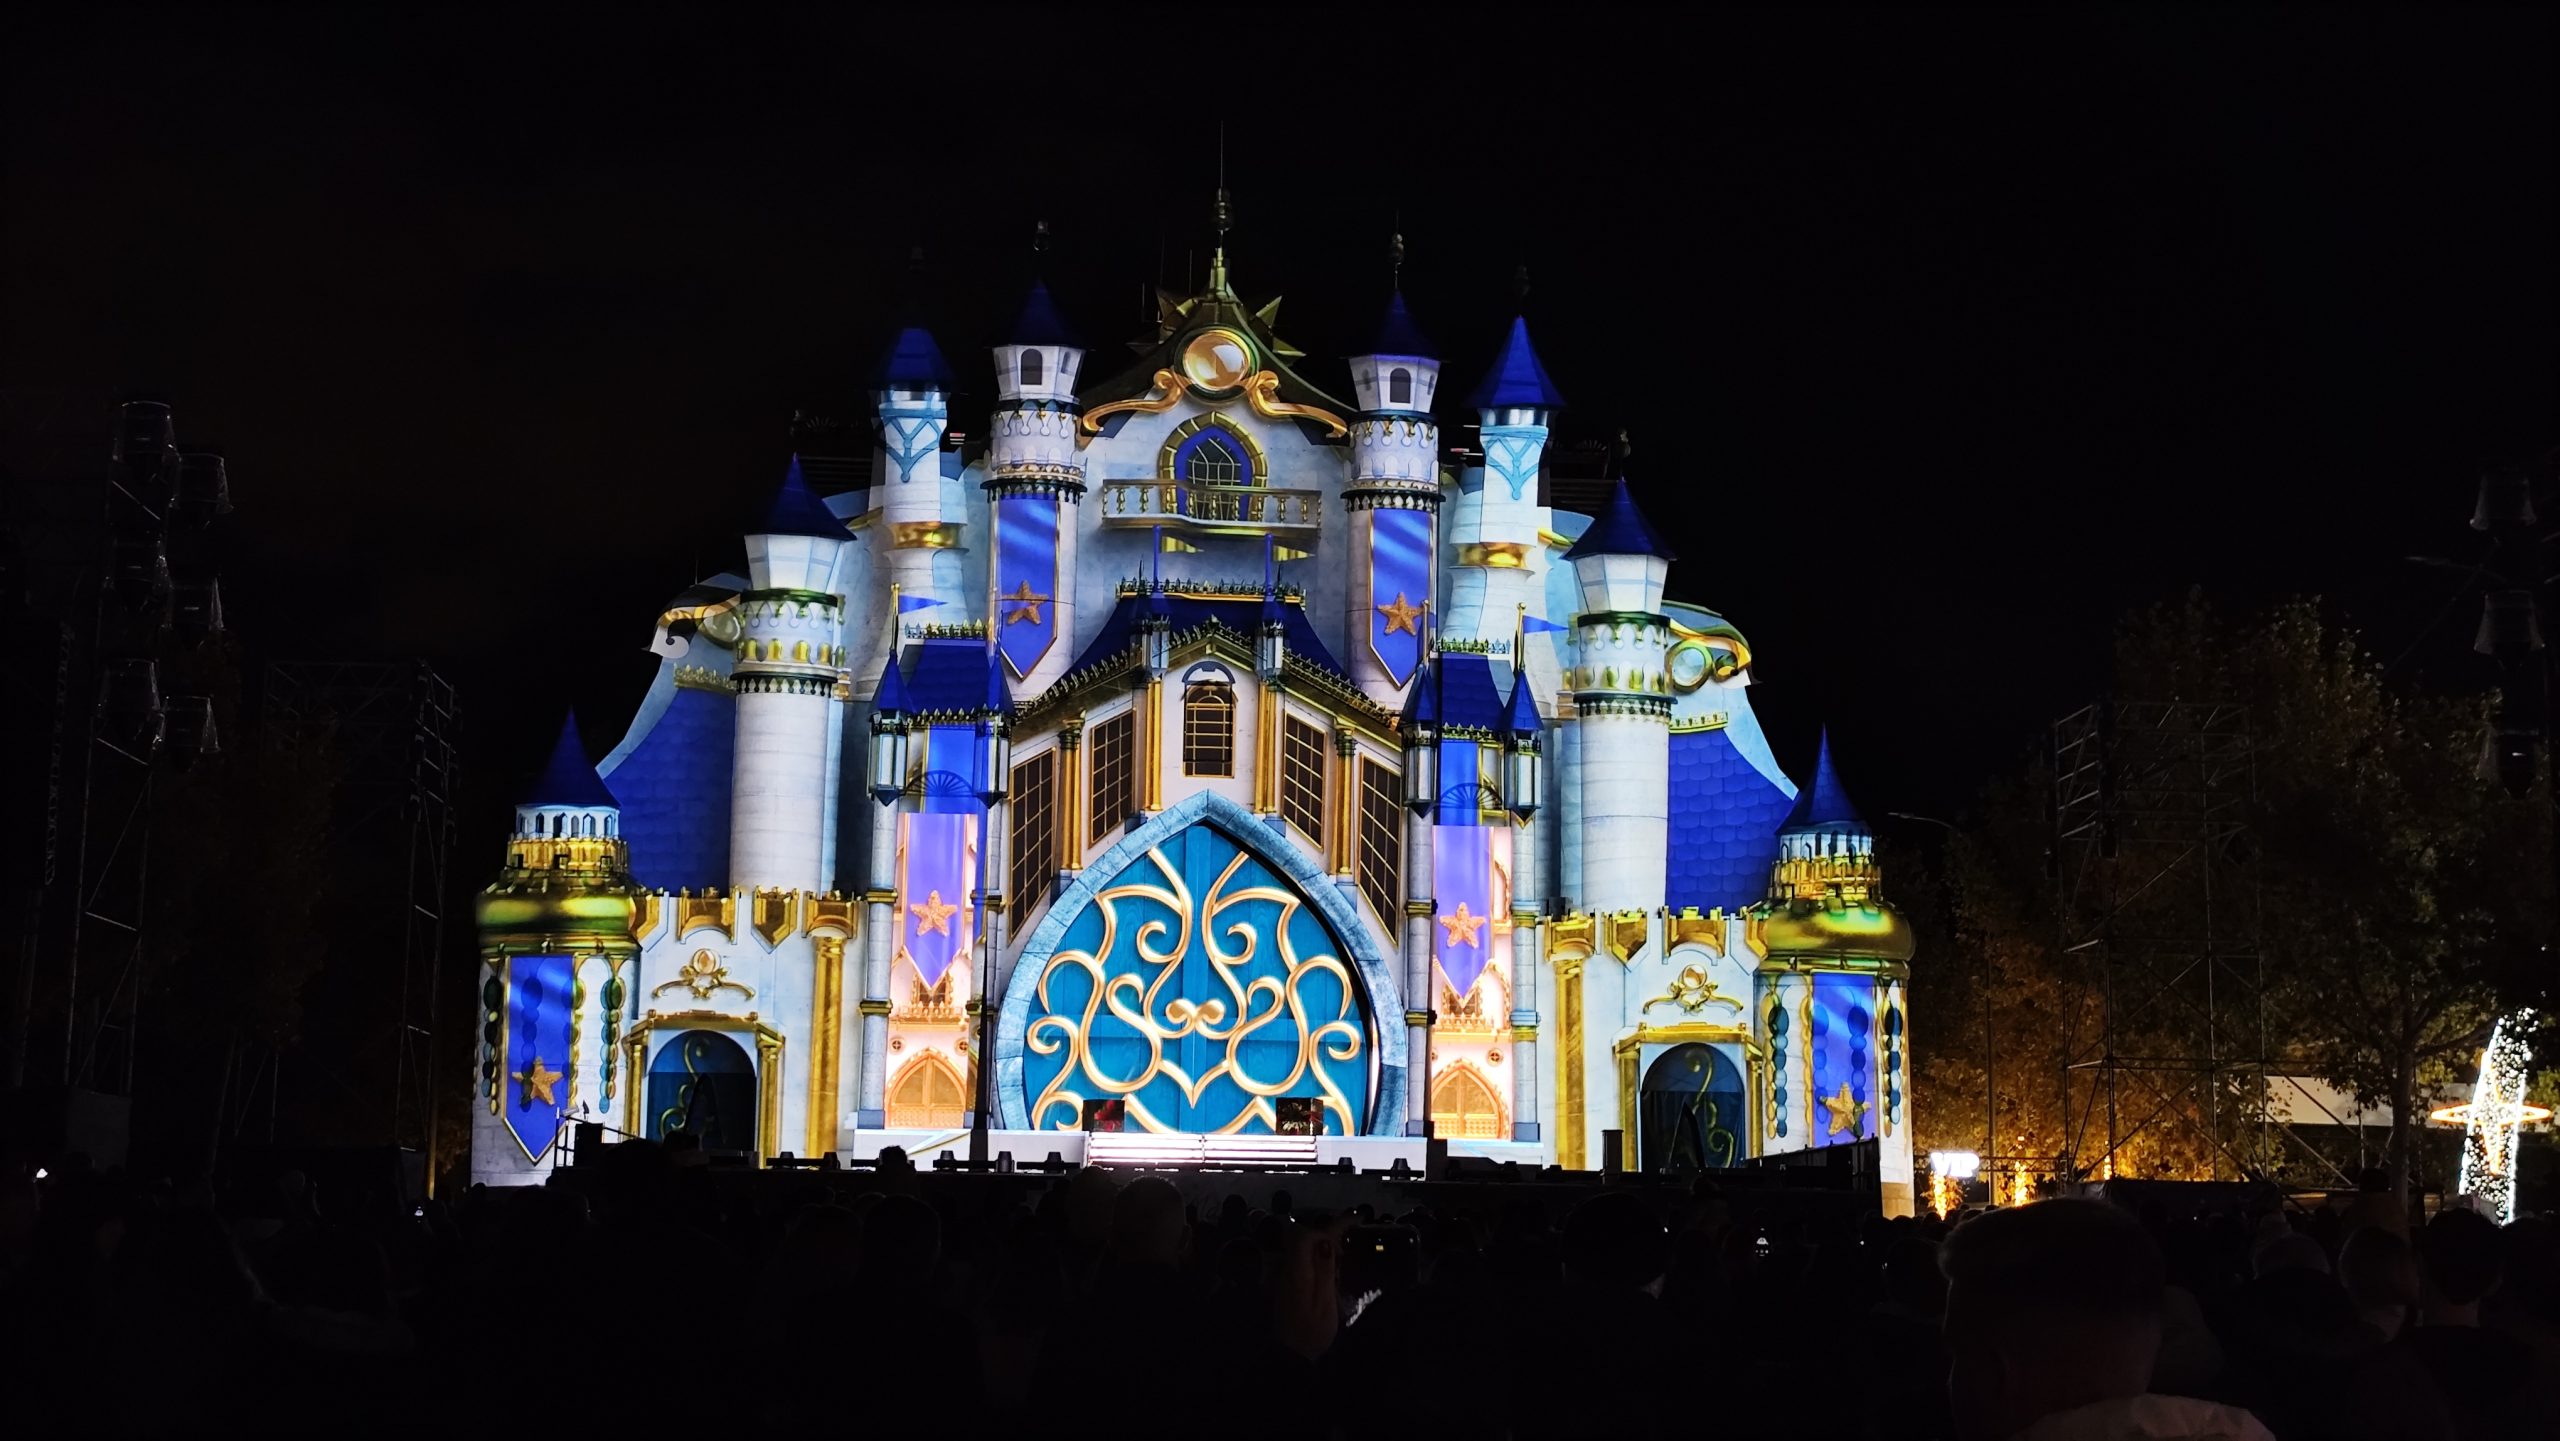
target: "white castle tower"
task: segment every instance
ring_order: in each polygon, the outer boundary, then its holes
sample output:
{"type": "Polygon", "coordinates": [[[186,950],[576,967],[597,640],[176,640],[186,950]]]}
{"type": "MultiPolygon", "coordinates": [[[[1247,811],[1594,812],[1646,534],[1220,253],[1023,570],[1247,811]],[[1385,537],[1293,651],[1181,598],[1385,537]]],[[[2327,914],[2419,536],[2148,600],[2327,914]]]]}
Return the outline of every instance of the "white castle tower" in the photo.
{"type": "Polygon", "coordinates": [[[1023,696],[1038,696],[1064,674],[1072,658],[1078,611],[1075,588],[1081,522],[1077,514],[1086,491],[1083,453],[1077,442],[1074,386],[1085,355],[1044,286],[1035,283],[1004,344],[993,348],[998,402],[991,420],[984,483],[995,547],[988,573],[994,593],[996,631],[1010,678],[1023,696]]]}
{"type": "Polygon", "coordinates": [[[1396,708],[1419,667],[1427,640],[1441,505],[1438,426],[1430,411],[1440,374],[1436,353],[1411,319],[1400,292],[1395,293],[1368,351],[1350,360],[1360,415],[1350,428],[1350,482],[1343,494],[1350,550],[1345,630],[1351,676],[1369,698],[1384,707],[1396,708]]]}
{"type": "Polygon", "coordinates": [[[1577,903],[1594,914],[1658,910],[1665,904],[1669,798],[1664,779],[1669,771],[1670,686],[1664,668],[1672,633],[1661,603],[1671,556],[1635,506],[1622,474],[1609,504],[1566,555],[1575,570],[1581,609],[1576,618],[1576,662],[1570,677],[1579,734],[1581,869],[1577,903]]]}
{"type": "Polygon", "coordinates": [[[750,585],[738,598],[736,614],[744,631],[734,672],[737,718],[729,877],[731,890],[751,894],[760,889],[828,891],[841,763],[842,702],[836,693],[843,656],[844,600],[836,581],[845,535],[843,524],[808,489],[795,459],[762,524],[746,538],[750,585]]]}

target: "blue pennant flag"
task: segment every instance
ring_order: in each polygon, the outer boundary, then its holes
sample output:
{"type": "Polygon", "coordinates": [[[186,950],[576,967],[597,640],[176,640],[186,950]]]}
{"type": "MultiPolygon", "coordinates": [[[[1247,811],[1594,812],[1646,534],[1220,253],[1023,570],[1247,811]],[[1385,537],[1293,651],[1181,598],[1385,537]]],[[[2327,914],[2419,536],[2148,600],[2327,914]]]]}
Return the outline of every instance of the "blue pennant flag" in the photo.
{"type": "Polygon", "coordinates": [[[1570,631],[1570,626],[1532,615],[1527,615],[1522,618],[1521,626],[1524,634],[1531,635],[1546,633],[1566,633],[1570,631]]]}
{"type": "Polygon", "coordinates": [[[555,1141],[573,1105],[572,1042],[575,1026],[575,962],[569,955],[514,956],[507,961],[508,1006],[501,1087],[502,1112],[509,1130],[530,1159],[539,1160],[555,1141]]]}
{"type": "Polygon", "coordinates": [[[943,605],[943,601],[927,597],[902,595],[898,602],[898,610],[902,614],[943,605]]]}
{"type": "Polygon", "coordinates": [[[1055,495],[1006,495],[997,500],[996,598],[1000,612],[995,641],[1014,678],[1026,678],[1057,640],[1058,620],[1054,607],[1061,589],[1058,563],[1059,501],[1055,495]]]}

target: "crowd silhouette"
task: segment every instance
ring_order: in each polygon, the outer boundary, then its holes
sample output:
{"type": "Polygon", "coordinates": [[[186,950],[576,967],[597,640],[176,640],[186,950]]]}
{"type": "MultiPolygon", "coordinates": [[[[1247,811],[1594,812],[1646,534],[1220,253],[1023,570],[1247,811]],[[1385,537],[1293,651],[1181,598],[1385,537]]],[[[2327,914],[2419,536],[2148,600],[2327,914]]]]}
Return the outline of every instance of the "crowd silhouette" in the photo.
{"type": "Polygon", "coordinates": [[[10,1416],[23,1435],[459,1435],[525,1428],[618,1434],[850,1434],[916,1424],[947,1434],[1293,1437],[1785,1436],[1863,1438],[2320,1438],[2508,1441],[2560,1432],[2560,1230],[2535,1217],[2505,1227],[2452,1208],[2413,1228],[2381,1193],[2309,1211],[2270,1205],[2197,1215],[2059,1199],[1959,1219],[1853,1220],[1724,1191],[1711,1179],[1681,1185],[1368,1187],[1373,1202],[1330,1213],[1266,1188],[1197,1202],[1166,1177],[1086,1171],[1007,1185],[916,1170],[894,1154],[877,1170],[722,1173],[692,1152],[632,1141],[542,1187],[408,1207],[287,1171],[236,1196],[68,1166],[41,1181],[17,1175],[0,1201],[10,1416]]]}

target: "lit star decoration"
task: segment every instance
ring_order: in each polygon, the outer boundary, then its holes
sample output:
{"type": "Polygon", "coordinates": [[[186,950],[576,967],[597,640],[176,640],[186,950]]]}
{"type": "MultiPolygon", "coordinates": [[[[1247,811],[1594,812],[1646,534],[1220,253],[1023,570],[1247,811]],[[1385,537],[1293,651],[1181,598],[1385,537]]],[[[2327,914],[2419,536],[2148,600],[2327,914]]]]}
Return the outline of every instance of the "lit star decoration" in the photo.
{"type": "Polygon", "coordinates": [[[1418,620],[1424,612],[1424,607],[1409,603],[1407,593],[1399,590],[1393,602],[1376,604],[1375,608],[1385,620],[1384,635],[1403,633],[1419,635],[1418,620]]]}
{"type": "Polygon", "coordinates": [[[927,902],[912,904],[909,908],[914,916],[917,936],[939,933],[947,936],[951,934],[950,924],[959,907],[943,902],[939,890],[930,891],[927,902]]]}
{"type": "Polygon", "coordinates": [[[1446,944],[1450,947],[1464,946],[1481,948],[1480,932],[1489,917],[1471,915],[1467,904],[1462,900],[1453,915],[1439,917],[1438,922],[1446,931],[1446,944]]]}
{"type": "Polygon", "coordinates": [[[514,1073],[512,1078],[521,1084],[523,1099],[521,1104],[528,1107],[537,1099],[545,1105],[558,1105],[555,1093],[556,1084],[564,1078],[564,1073],[546,1068],[538,1054],[531,1061],[526,1070],[514,1073]]]}
{"type": "Polygon", "coordinates": [[[1854,1136],[1859,1130],[1868,1103],[1854,1099],[1849,1083],[1843,1081],[1836,1096],[1820,1098],[1820,1103],[1829,1113],[1830,1128],[1829,1135],[1836,1136],[1845,1131],[1854,1136]]]}
{"type": "Polygon", "coordinates": [[[1004,624],[1028,623],[1036,626],[1043,622],[1041,606],[1051,601],[1052,597],[1034,593],[1029,581],[1025,579],[1019,583],[1017,590],[999,597],[1009,604],[1004,624]]]}

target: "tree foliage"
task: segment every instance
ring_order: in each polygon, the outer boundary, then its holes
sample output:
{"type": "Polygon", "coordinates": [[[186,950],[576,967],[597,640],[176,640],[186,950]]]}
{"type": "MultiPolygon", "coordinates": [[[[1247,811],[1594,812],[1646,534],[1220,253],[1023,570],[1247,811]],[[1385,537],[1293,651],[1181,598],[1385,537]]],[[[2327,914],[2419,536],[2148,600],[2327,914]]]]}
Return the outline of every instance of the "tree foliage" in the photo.
{"type": "MultiPolygon", "coordinates": [[[[2242,1053],[2262,1016],[2269,1070],[2316,1075],[2422,1122],[2416,1099],[2435,1082],[2465,1080],[2497,1014],[2517,1001],[2498,982],[2525,973],[2517,952],[2539,947],[2550,922],[2548,835],[2539,801],[2513,801],[2476,773],[2491,715],[2484,699],[2416,694],[2394,687],[2355,637],[2306,600],[2239,617],[2196,598],[2132,615],[2120,629],[2110,678],[2115,702],[2208,702],[2243,707],[2253,745],[2235,835],[2187,864],[2212,866],[2217,906],[2237,908],[2245,935],[2235,945],[2230,914],[2217,916],[2217,1002],[2227,1016],[2217,1041],[2225,1057],[2242,1053]]],[[[1950,944],[1925,967],[1914,1023],[1938,1004],[1970,1011],[1915,1034],[1917,1114],[1923,1143],[1978,1146],[1982,1127],[1981,975],[1988,964],[2003,1153],[2093,1155],[2105,1149],[2103,1121],[2091,1145],[2063,1131],[2061,1072],[2097,1021],[2098,978],[2063,945],[2065,904],[2053,842],[2051,756],[1986,794],[1981,820],[1949,846],[1942,933],[1950,944]]],[[[2258,1143],[2263,1101],[2235,1078],[2184,1085],[2164,1075],[2126,1074],[2118,1100],[2150,1122],[2114,1160],[2118,1174],[2210,1175],[2215,1156],[2278,1172],[2284,1159],[2258,1143]]],[[[2162,1004],[2139,1014],[2143,1032],[2120,1045],[2154,1054],[2202,1054],[2203,1023],[2194,1005],[2162,1004]]],[[[2408,1174],[2416,1136],[2404,1125],[2392,1149],[2396,1172],[2408,1174]]],[[[2154,903],[2192,904],[2178,891],[2161,889],[2154,903]]]]}

